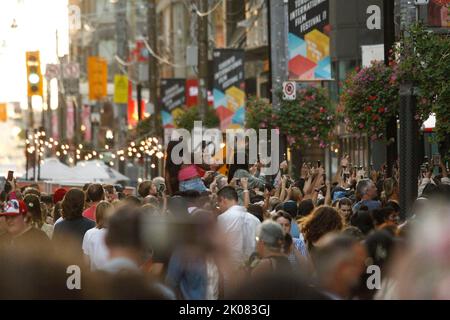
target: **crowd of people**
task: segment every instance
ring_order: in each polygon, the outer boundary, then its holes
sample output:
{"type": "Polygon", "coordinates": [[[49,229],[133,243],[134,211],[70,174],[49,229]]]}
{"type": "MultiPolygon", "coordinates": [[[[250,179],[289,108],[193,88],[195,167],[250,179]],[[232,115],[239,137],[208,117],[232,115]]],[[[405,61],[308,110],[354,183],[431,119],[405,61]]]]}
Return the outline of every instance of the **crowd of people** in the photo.
{"type": "Polygon", "coordinates": [[[450,181],[446,167],[442,164],[436,176],[430,169],[418,180],[419,195],[405,218],[400,215],[398,171],[387,177],[386,171],[364,170],[351,167],[349,157],[344,158],[335,177],[326,177],[324,168],[306,163],[301,166],[296,180],[287,174],[287,163],[283,162],[277,175],[270,177],[261,176],[261,163],[228,166],[227,173],[214,166],[174,165],[169,156],[166,160],[165,176],[141,182],[133,195],[125,195],[118,186],[91,183],[82,188],[58,189],[52,194],[44,194],[35,183],[19,189],[14,181],[8,181],[0,195],[0,299],[23,298],[45,298],[178,299],[193,300],[240,299],[432,299],[450,298],[448,287],[450,259],[448,231],[450,227],[450,181]],[[81,288],[72,289],[67,286],[70,265],[80,267],[81,288]]]}

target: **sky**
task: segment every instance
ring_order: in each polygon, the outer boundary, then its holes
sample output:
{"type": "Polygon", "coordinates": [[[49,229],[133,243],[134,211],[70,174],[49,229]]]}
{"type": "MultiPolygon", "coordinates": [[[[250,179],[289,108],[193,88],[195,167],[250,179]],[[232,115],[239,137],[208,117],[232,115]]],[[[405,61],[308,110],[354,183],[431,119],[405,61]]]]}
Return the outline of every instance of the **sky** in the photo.
{"type": "MultiPolygon", "coordinates": [[[[42,72],[44,75],[46,63],[53,63],[57,62],[56,49],[56,30],[58,30],[59,44],[59,55],[68,54],[68,27],[67,0],[0,0],[0,103],[20,102],[22,108],[27,109],[27,86],[25,62],[25,52],[40,50],[42,72]],[[17,28],[10,28],[15,18],[17,28]]],[[[21,121],[10,118],[6,123],[0,123],[0,130],[4,133],[0,142],[0,176],[5,176],[8,170],[14,170],[16,177],[24,173],[25,162],[23,142],[18,139],[17,134],[24,125],[21,121]]],[[[11,115],[11,105],[9,105],[9,115],[11,115]]]]}
{"type": "Polygon", "coordinates": [[[68,53],[68,29],[67,0],[0,0],[0,75],[0,102],[7,102],[20,101],[23,108],[26,107],[26,84],[25,51],[40,51],[42,71],[44,74],[46,63],[56,63],[56,30],[58,30],[59,44],[59,54],[63,55],[68,53]],[[17,24],[17,28],[10,28],[14,18],[17,24]]]}

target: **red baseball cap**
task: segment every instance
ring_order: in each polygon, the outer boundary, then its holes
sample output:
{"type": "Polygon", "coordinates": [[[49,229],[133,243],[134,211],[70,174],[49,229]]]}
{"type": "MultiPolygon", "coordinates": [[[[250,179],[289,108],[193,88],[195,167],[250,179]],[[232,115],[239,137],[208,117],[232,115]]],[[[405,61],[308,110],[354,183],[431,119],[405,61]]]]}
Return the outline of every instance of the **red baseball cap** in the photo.
{"type": "Polygon", "coordinates": [[[13,216],[24,215],[27,213],[27,209],[25,204],[23,201],[19,201],[15,199],[6,202],[3,208],[3,209],[0,213],[1,216],[13,216]]]}
{"type": "Polygon", "coordinates": [[[58,202],[63,200],[64,197],[67,192],[65,189],[61,188],[60,188],[56,190],[53,196],[53,202],[54,204],[58,203],[58,202]]]}

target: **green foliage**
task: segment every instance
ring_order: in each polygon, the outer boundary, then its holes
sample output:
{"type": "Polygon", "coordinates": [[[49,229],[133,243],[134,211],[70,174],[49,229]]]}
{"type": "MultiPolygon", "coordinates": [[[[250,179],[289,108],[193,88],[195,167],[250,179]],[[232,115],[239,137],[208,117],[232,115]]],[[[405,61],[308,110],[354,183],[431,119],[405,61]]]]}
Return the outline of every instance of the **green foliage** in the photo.
{"type": "MultiPolygon", "coordinates": [[[[182,128],[191,131],[194,126],[194,121],[200,121],[201,119],[199,109],[197,106],[195,106],[185,110],[178,115],[174,118],[174,122],[177,128],[182,128]]],[[[214,128],[219,127],[220,121],[215,111],[212,107],[208,107],[203,124],[204,127],[209,128],[214,128]]]]}
{"type": "Polygon", "coordinates": [[[283,101],[281,92],[277,92],[281,101],[279,110],[273,109],[271,103],[265,99],[255,97],[251,97],[247,103],[246,110],[246,127],[257,130],[261,128],[268,129],[279,129],[281,133],[286,135],[289,145],[296,147],[307,147],[315,144],[323,148],[327,147],[332,140],[332,133],[335,123],[335,114],[325,90],[321,88],[309,87],[297,91],[297,100],[289,101],[283,101]]]}
{"type": "Polygon", "coordinates": [[[275,124],[276,116],[272,106],[270,102],[266,99],[261,98],[257,97],[250,97],[246,104],[246,127],[257,130],[261,128],[264,129],[272,129],[276,127],[276,122],[275,124]]]}
{"type": "Polygon", "coordinates": [[[343,86],[343,91],[340,98],[340,105],[337,111],[344,111],[339,113],[343,117],[349,131],[353,132],[366,133],[373,141],[382,138],[385,132],[387,123],[391,118],[397,116],[399,107],[399,84],[397,80],[395,63],[388,67],[382,62],[377,62],[368,67],[349,73],[343,86]]]}
{"type": "Polygon", "coordinates": [[[423,26],[419,24],[413,26],[405,35],[395,51],[396,55],[400,57],[398,72],[399,81],[411,81],[418,89],[418,97],[417,95],[418,106],[417,119],[423,121],[432,113],[435,113],[437,121],[435,131],[438,142],[442,142],[450,132],[450,39],[449,35],[441,35],[429,31],[423,26]]]}
{"type": "Polygon", "coordinates": [[[150,117],[148,117],[144,119],[140,121],[139,121],[136,127],[136,136],[139,137],[144,137],[153,135],[155,130],[154,131],[153,119],[150,117]]]}
{"type": "Polygon", "coordinates": [[[279,92],[278,94],[281,100],[281,104],[280,109],[276,111],[275,121],[281,132],[287,135],[287,139],[289,144],[296,147],[316,145],[322,148],[328,147],[333,138],[332,133],[335,126],[335,112],[331,105],[329,98],[323,88],[309,87],[298,90],[296,100],[288,101],[281,99],[283,93],[279,92]]]}

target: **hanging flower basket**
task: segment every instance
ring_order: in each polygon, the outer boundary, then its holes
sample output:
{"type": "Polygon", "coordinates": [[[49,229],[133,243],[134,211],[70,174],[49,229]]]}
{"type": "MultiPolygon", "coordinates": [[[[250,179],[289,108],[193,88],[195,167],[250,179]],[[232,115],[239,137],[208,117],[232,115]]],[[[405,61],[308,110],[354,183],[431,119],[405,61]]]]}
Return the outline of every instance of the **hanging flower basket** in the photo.
{"type": "Polygon", "coordinates": [[[361,69],[357,69],[349,74],[343,86],[343,91],[340,97],[340,103],[339,110],[343,111],[342,116],[346,125],[348,130],[355,133],[366,134],[372,140],[383,139],[385,132],[387,123],[392,117],[396,117],[399,109],[399,86],[396,71],[397,67],[394,63],[389,66],[385,66],[384,62],[374,62],[371,66],[361,69]]]}
{"type": "Polygon", "coordinates": [[[276,111],[276,121],[281,132],[287,135],[288,144],[297,147],[302,147],[318,146],[322,148],[328,147],[333,139],[333,132],[335,124],[335,112],[331,105],[329,98],[324,89],[310,86],[299,90],[296,99],[292,101],[287,101],[282,99],[282,93],[278,92],[281,102],[280,109],[276,111]]]}

